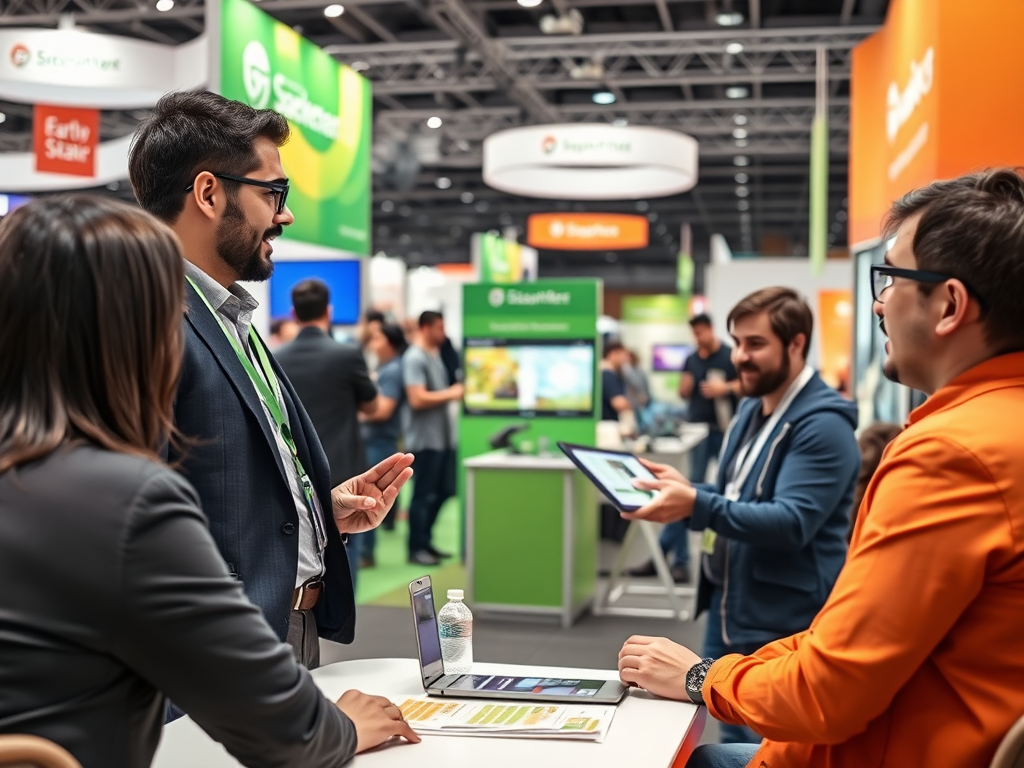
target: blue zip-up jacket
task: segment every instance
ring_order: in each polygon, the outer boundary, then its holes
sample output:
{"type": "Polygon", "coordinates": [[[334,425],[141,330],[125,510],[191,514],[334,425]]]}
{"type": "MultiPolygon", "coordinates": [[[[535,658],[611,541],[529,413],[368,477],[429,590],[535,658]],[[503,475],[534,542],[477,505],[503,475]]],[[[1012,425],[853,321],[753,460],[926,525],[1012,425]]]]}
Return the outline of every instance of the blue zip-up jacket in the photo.
{"type": "MultiPolygon", "coordinates": [[[[726,571],[722,603],[725,643],[749,653],[769,642],[805,630],[824,603],[844,563],[853,492],[860,465],[860,454],[854,433],[857,423],[857,407],[841,397],[814,374],[772,431],[745,482],[737,502],[725,498],[725,472],[755,412],[762,404],[754,397],[742,402],[726,436],[716,484],[697,485],[697,497],[689,526],[694,530],[709,528],[726,539],[726,571]]],[[[697,616],[709,606],[712,587],[701,569],[697,603],[697,616]]]]}

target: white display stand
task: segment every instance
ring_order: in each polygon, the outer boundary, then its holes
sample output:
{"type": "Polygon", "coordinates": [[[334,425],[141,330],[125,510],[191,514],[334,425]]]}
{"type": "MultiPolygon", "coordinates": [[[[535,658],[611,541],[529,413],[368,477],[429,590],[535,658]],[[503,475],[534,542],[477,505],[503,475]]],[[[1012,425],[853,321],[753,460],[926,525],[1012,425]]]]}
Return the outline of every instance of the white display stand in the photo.
{"type": "MultiPolygon", "coordinates": [[[[695,586],[677,586],[672,578],[669,567],[658,541],[659,526],[651,521],[631,521],[611,571],[607,588],[599,597],[592,610],[595,615],[666,618],[685,620],[691,617],[691,612],[682,605],[681,598],[695,598],[695,586]],[[642,538],[657,572],[658,585],[633,584],[625,571],[625,562],[634,539],[639,534],[642,538]],[[668,605],[663,608],[632,606],[621,603],[622,598],[629,596],[663,597],[668,605]]],[[[652,451],[643,457],[655,462],[674,466],[686,475],[687,454],[708,435],[708,426],[701,424],[687,424],[682,428],[678,442],[655,441],[652,451]]]]}

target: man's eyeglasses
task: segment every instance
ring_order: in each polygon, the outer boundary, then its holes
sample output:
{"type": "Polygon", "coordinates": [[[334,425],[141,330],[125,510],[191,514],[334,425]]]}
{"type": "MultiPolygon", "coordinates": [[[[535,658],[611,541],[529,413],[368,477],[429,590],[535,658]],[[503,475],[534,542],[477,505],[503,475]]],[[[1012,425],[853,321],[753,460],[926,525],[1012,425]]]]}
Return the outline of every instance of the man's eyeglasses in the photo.
{"type": "MultiPolygon", "coordinates": [[[[871,282],[873,299],[879,303],[884,303],[883,294],[893,285],[893,278],[898,277],[926,283],[938,283],[953,279],[960,279],[951,275],[923,270],[915,270],[899,268],[886,264],[876,264],[871,266],[871,282]]],[[[984,310],[986,305],[984,299],[961,279],[970,294],[974,296],[984,310]]]]}
{"type": "MultiPolygon", "coordinates": [[[[284,211],[289,190],[289,184],[285,182],[267,181],[252,179],[245,177],[221,173],[212,173],[216,178],[268,189],[274,193],[275,197],[276,214],[279,215],[284,211]]],[[[194,184],[190,184],[184,191],[189,193],[194,188],[194,184]]]]}

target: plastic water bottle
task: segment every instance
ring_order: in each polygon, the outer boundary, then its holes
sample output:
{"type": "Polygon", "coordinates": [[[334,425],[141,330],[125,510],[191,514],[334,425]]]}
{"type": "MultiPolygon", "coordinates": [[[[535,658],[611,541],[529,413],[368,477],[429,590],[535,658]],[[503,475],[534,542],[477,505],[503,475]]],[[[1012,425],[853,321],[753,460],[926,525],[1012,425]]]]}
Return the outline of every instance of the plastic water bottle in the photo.
{"type": "Polygon", "coordinates": [[[473,657],[472,646],[472,629],[473,619],[471,611],[464,603],[464,591],[460,589],[449,589],[447,595],[449,602],[443,606],[438,615],[439,632],[442,657],[445,674],[469,674],[472,670],[473,657]]]}

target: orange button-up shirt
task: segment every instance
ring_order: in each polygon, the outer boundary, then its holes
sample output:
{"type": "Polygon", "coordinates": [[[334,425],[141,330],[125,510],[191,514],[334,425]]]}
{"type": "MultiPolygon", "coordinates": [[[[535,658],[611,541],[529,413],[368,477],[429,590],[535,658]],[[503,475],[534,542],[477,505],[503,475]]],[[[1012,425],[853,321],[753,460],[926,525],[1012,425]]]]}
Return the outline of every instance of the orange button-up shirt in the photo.
{"type": "Polygon", "coordinates": [[[807,631],[765,646],[752,656],[728,655],[712,665],[702,692],[711,715],[725,722],[748,725],[766,738],[749,765],[754,768],[984,768],[1007,730],[1024,712],[1024,352],[992,358],[959,376],[912,413],[907,429],[889,446],[863,500],[846,564],[829,598],[807,631]]]}

